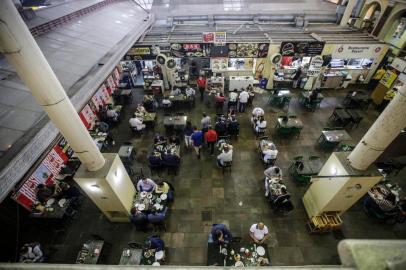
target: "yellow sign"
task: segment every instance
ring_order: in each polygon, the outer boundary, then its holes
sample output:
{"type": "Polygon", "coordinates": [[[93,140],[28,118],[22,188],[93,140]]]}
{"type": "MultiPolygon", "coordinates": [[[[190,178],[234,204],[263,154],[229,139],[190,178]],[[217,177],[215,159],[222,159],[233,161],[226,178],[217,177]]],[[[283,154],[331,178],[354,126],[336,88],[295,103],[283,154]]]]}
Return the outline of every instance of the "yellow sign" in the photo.
{"type": "Polygon", "coordinates": [[[150,47],[134,47],[136,48],[131,48],[128,53],[128,55],[150,55],[151,53],[150,47]]]}
{"type": "Polygon", "coordinates": [[[397,74],[393,72],[388,70],[385,74],[380,81],[381,84],[385,86],[385,87],[389,89],[392,85],[396,79],[397,78],[397,74]]]}

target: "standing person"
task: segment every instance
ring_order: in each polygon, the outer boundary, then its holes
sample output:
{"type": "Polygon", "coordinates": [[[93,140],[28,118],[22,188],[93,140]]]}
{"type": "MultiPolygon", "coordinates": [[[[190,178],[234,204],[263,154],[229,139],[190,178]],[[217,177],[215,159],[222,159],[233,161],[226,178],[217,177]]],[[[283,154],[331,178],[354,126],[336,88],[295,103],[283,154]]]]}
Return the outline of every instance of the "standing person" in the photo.
{"type": "Polygon", "coordinates": [[[207,132],[208,128],[211,124],[211,120],[210,116],[209,116],[205,113],[203,113],[203,118],[201,119],[201,123],[202,131],[203,133],[207,132]]]}
{"type": "Polygon", "coordinates": [[[193,145],[197,155],[198,159],[200,159],[200,153],[203,142],[203,132],[198,130],[197,127],[194,127],[194,131],[192,135],[191,136],[191,140],[193,141],[193,145]]]}
{"type": "Polygon", "coordinates": [[[245,112],[246,105],[248,101],[249,97],[249,96],[248,92],[245,89],[240,93],[239,98],[239,108],[238,108],[240,113],[245,112]]]}
{"type": "Polygon", "coordinates": [[[216,95],[215,99],[216,107],[217,114],[223,113],[223,108],[225,100],[225,98],[223,94],[224,93],[219,93],[221,94],[216,95]]]}
{"type": "Polygon", "coordinates": [[[197,79],[197,84],[200,92],[201,100],[202,102],[204,99],[204,94],[206,87],[206,80],[203,76],[199,76],[198,81],[197,79]]]}
{"type": "Polygon", "coordinates": [[[234,90],[230,92],[229,97],[228,106],[228,110],[230,110],[230,108],[236,109],[237,102],[238,96],[237,89],[234,89],[234,90]]]}
{"type": "Polygon", "coordinates": [[[232,148],[226,145],[226,146],[223,147],[222,153],[217,156],[217,164],[221,167],[225,166],[225,163],[228,162],[232,162],[232,158],[233,152],[232,148]]]}
{"type": "Polygon", "coordinates": [[[233,237],[230,231],[225,224],[213,224],[211,231],[209,242],[211,242],[218,245],[220,244],[227,243],[231,243],[233,237]]]}
{"type": "Polygon", "coordinates": [[[210,149],[210,154],[213,155],[214,155],[214,148],[215,144],[217,141],[218,136],[216,131],[210,126],[208,127],[208,131],[204,134],[205,140],[207,144],[210,149]]]}
{"type": "Polygon", "coordinates": [[[302,71],[301,67],[299,67],[295,72],[292,79],[293,81],[293,88],[297,88],[301,77],[302,71]]]}
{"type": "Polygon", "coordinates": [[[257,244],[261,244],[265,242],[269,237],[269,232],[268,227],[261,222],[254,224],[250,227],[250,231],[249,234],[252,240],[257,244]]]}
{"type": "Polygon", "coordinates": [[[186,147],[188,148],[193,145],[192,144],[191,135],[193,134],[193,130],[192,125],[190,121],[187,121],[186,124],[184,131],[184,138],[186,147]]]}

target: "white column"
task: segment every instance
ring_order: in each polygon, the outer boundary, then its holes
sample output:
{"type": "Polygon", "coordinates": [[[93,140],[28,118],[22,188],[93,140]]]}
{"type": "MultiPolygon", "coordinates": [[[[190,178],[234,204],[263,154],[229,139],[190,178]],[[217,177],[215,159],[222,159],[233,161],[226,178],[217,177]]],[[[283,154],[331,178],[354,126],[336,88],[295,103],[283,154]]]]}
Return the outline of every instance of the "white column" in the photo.
{"type": "Polygon", "coordinates": [[[357,2],[357,0],[348,0],[348,3],[342,18],[340,24],[340,26],[347,26],[347,23],[355,6],[357,2]]]}
{"type": "Polygon", "coordinates": [[[105,161],[103,157],[83,124],[60,83],[35,41],[26,25],[20,16],[11,0],[2,0],[0,3],[0,49],[10,63],[16,70],[19,76],[31,91],[33,95],[52,121],[64,136],[79,158],[89,171],[96,171],[104,165],[105,161]]]}
{"type": "Polygon", "coordinates": [[[406,84],[399,89],[397,94],[370,128],[349,156],[348,159],[352,167],[359,170],[366,170],[381,154],[387,147],[399,134],[406,126],[406,84]]]}

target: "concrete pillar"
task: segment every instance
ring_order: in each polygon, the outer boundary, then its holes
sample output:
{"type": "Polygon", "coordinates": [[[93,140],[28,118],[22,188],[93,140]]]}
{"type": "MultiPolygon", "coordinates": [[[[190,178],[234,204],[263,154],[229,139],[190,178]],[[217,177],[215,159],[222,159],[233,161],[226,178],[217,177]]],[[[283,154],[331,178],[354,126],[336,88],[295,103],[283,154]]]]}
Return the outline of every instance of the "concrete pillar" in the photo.
{"type": "Polygon", "coordinates": [[[399,89],[397,94],[370,128],[355,148],[348,157],[351,166],[356,169],[361,170],[366,170],[381,154],[386,148],[399,134],[406,126],[406,84],[399,89]]]}
{"type": "Polygon", "coordinates": [[[96,171],[104,166],[105,160],[100,152],[83,124],[60,83],[35,41],[26,25],[20,16],[11,0],[4,0],[0,2],[0,49],[10,63],[16,70],[19,76],[30,89],[33,95],[52,121],[64,136],[79,158],[89,171],[96,171]]]}
{"type": "Polygon", "coordinates": [[[348,21],[350,18],[353,10],[357,3],[357,0],[349,0],[346,8],[342,18],[341,17],[340,26],[347,26],[348,21]]]}
{"type": "Polygon", "coordinates": [[[378,37],[379,34],[381,30],[387,21],[393,9],[393,5],[388,5],[384,11],[382,13],[379,20],[376,24],[372,32],[372,35],[376,37],[378,37]]]}

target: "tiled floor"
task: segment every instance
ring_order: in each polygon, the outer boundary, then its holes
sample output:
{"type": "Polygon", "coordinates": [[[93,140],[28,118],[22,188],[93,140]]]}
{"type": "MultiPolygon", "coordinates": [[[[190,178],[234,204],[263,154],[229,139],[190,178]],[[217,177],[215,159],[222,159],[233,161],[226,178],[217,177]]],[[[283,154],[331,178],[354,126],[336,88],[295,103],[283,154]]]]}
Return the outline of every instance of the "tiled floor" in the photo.
{"type": "MultiPolygon", "coordinates": [[[[226,223],[234,234],[247,238],[250,224],[262,221],[269,226],[271,234],[268,245],[273,265],[340,264],[337,252],[337,243],[344,238],[362,238],[393,239],[406,238],[406,229],[404,225],[395,225],[381,224],[367,217],[363,212],[359,203],[343,215],[344,225],[340,233],[329,233],[321,235],[310,235],[305,225],[306,215],[301,199],[306,189],[292,181],[287,172],[290,161],[294,156],[302,154],[317,154],[325,161],[330,153],[318,149],[315,144],[322,128],[330,125],[328,119],[335,106],[339,105],[345,95],[344,90],[331,90],[322,92],[325,96],[320,108],[314,112],[307,112],[299,105],[296,90],[290,105],[289,111],[298,115],[305,125],[300,138],[292,140],[274,137],[275,118],[281,111],[266,104],[269,93],[258,94],[253,104],[265,108],[269,130],[268,135],[272,137],[279,150],[277,164],[283,169],[285,181],[291,194],[295,209],[286,216],[279,216],[272,213],[264,198],[263,175],[264,168],[256,150],[257,142],[249,123],[249,112],[237,115],[242,129],[238,141],[234,141],[234,159],[231,173],[227,172],[224,176],[215,164],[215,158],[205,153],[199,161],[193,151],[182,146],[182,163],[178,176],[168,176],[164,173],[162,178],[169,180],[175,187],[175,201],[172,206],[168,220],[168,231],[160,234],[169,249],[167,262],[172,265],[206,265],[206,242],[211,223],[226,223]]],[[[99,234],[112,244],[101,263],[117,264],[122,250],[129,241],[143,241],[150,233],[137,232],[131,223],[118,224],[108,222],[93,203],[86,198],[79,213],[71,223],[66,232],[51,238],[53,234],[46,227],[32,226],[23,230],[20,242],[35,240],[48,243],[52,242],[57,251],[50,257],[50,262],[61,263],[73,263],[81,243],[93,234],[99,234]]],[[[141,138],[133,138],[129,131],[127,121],[143,94],[143,90],[135,89],[133,103],[125,108],[125,115],[121,125],[113,130],[117,145],[110,152],[117,151],[121,142],[131,140],[136,147],[137,155],[133,168],[138,172],[142,169],[146,175],[151,175],[146,165],[146,156],[152,142],[153,131],[146,132],[141,138]]],[[[350,131],[355,145],[379,114],[371,107],[358,128],[350,131]]],[[[195,109],[185,111],[195,125],[199,123],[203,111],[214,117],[214,108],[197,100],[195,109]]],[[[162,123],[163,113],[160,111],[155,132],[164,132],[162,123]]],[[[406,175],[404,171],[399,174],[398,179],[406,175]]]]}

